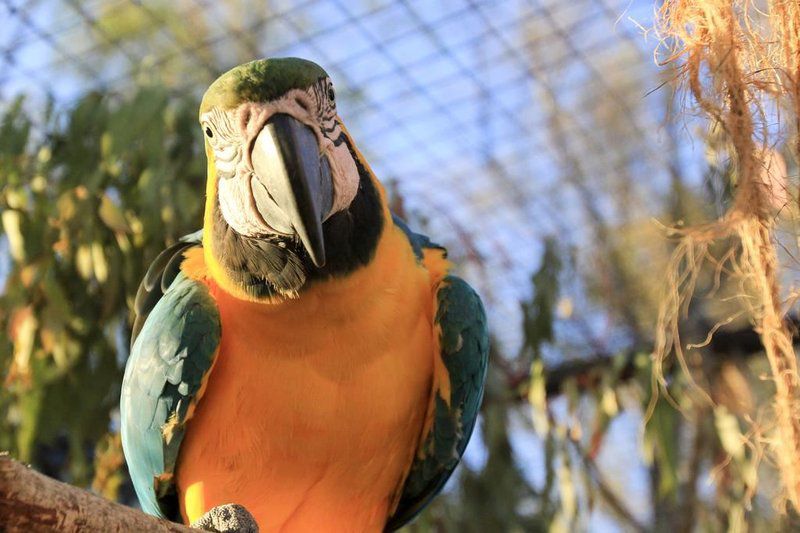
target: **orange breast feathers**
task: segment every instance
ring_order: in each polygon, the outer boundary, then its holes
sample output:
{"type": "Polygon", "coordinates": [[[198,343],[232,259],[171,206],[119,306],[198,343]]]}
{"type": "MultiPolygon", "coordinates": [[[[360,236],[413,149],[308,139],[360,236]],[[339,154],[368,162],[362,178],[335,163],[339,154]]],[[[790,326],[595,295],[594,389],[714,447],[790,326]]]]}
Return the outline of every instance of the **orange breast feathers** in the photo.
{"type": "MultiPolygon", "coordinates": [[[[274,305],[237,300],[207,280],[221,312],[222,342],[204,394],[198,403],[180,451],[176,473],[182,512],[192,522],[214,506],[227,503],[243,504],[256,518],[263,531],[382,531],[417,449],[431,395],[436,347],[433,324],[434,288],[443,272],[433,275],[417,262],[404,234],[390,226],[381,238],[374,261],[349,276],[310,286],[299,298],[274,305]]],[[[201,252],[186,259],[183,269],[198,277],[203,273],[201,252]]]]}

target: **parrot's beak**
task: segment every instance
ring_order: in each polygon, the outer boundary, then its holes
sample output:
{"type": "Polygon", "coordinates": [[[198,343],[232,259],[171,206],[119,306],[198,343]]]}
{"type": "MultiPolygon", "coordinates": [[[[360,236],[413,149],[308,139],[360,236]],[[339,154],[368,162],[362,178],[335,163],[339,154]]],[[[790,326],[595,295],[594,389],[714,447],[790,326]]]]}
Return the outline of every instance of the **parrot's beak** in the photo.
{"type": "Polygon", "coordinates": [[[329,213],[333,203],[333,187],[331,171],[327,158],[321,155],[315,133],[308,127],[287,114],[277,114],[270,118],[252,144],[251,159],[255,175],[251,185],[256,209],[268,225],[299,237],[315,266],[323,267],[326,260],[322,223],[329,213]]]}

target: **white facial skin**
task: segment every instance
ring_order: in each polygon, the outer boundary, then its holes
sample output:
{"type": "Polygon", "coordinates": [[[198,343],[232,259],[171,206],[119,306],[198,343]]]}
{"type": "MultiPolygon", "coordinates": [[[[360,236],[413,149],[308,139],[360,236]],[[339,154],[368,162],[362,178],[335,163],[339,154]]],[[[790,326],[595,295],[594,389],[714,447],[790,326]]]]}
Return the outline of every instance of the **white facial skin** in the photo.
{"type": "Polygon", "coordinates": [[[218,191],[221,212],[226,221],[238,234],[254,237],[269,234],[287,234],[279,229],[270,227],[256,209],[251,182],[254,175],[251,153],[256,138],[272,115],[280,113],[288,115],[309,127],[316,135],[321,157],[326,157],[330,166],[333,183],[333,205],[325,219],[349,206],[356,194],[360,177],[354,160],[343,138],[344,134],[332,100],[332,88],[329,79],[324,79],[307,89],[293,89],[280,99],[265,103],[246,102],[227,112],[214,107],[199,118],[208,144],[212,150],[218,178],[218,191]]]}

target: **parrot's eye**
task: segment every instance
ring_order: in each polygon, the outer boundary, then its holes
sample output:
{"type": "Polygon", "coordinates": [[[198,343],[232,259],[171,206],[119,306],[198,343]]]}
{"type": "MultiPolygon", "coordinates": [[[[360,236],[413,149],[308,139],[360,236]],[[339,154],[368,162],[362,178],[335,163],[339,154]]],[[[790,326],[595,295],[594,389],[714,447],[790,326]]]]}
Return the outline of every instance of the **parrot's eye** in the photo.
{"type": "Polygon", "coordinates": [[[213,138],[213,133],[210,127],[207,126],[205,129],[205,133],[208,138],[213,138]]]}
{"type": "Polygon", "coordinates": [[[328,97],[331,102],[335,101],[335,94],[334,90],[332,86],[329,86],[328,89],[328,97]]]}

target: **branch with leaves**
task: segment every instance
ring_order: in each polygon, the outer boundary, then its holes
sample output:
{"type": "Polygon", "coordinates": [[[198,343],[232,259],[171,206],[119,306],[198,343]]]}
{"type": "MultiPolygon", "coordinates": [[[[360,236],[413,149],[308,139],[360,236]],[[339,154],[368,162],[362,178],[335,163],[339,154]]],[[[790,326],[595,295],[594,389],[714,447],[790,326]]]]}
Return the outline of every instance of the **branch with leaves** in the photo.
{"type": "MultiPolygon", "coordinates": [[[[569,361],[544,369],[546,397],[552,397],[560,394],[566,382],[572,380],[579,391],[587,391],[595,388],[609,368],[617,365],[617,379],[622,381],[631,379],[636,375],[637,363],[637,356],[645,356],[651,352],[651,348],[642,347],[641,349],[632,349],[621,354],[597,354],[591,357],[569,361]]],[[[730,360],[746,358],[761,353],[763,349],[758,333],[750,327],[737,328],[739,329],[719,330],[710,340],[706,348],[710,356],[722,360],[730,360]]],[[[794,331],[793,341],[796,347],[800,342],[800,334],[798,334],[798,319],[792,318],[789,323],[794,331]]],[[[531,376],[521,379],[519,375],[507,375],[508,381],[518,386],[531,376]]],[[[524,389],[520,395],[520,400],[525,397],[524,389]]]]}

